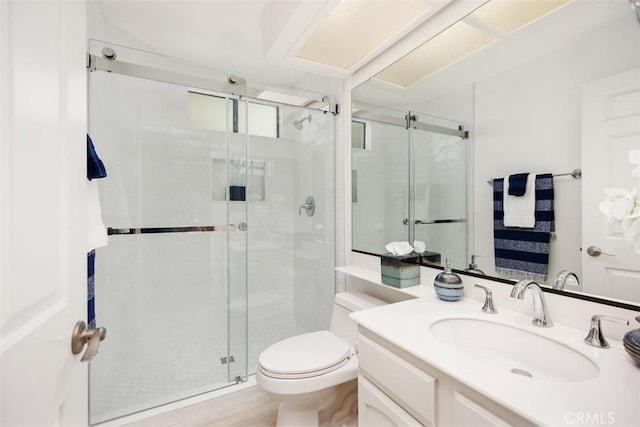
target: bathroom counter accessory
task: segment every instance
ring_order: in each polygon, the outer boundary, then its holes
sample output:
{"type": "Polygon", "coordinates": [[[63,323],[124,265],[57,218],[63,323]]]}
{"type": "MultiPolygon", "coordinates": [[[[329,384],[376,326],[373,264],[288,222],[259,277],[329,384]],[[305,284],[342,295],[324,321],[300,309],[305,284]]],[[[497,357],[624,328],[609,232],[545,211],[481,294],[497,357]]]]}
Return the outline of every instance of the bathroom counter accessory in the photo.
{"type": "Polygon", "coordinates": [[[404,288],[414,286],[420,284],[420,255],[414,252],[404,255],[394,255],[390,253],[382,254],[380,258],[381,272],[381,280],[383,284],[389,285],[398,288],[404,288]]]}
{"type": "Polygon", "coordinates": [[[450,258],[446,258],[444,271],[440,273],[435,277],[433,285],[435,293],[441,300],[453,302],[460,300],[464,294],[464,286],[462,280],[458,274],[452,272],[450,258]]]}

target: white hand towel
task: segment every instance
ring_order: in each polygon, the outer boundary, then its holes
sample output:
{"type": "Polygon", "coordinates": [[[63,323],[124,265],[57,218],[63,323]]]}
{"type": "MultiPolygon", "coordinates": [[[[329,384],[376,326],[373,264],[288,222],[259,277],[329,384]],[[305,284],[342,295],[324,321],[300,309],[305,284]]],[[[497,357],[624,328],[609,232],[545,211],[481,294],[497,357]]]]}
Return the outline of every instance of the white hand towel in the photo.
{"type": "Polygon", "coordinates": [[[385,245],[385,249],[389,252],[394,255],[405,255],[410,253],[413,251],[413,247],[409,243],[405,241],[406,242],[391,242],[385,245]]]}
{"type": "Polygon", "coordinates": [[[414,240],[413,245],[415,252],[421,253],[425,251],[426,249],[426,245],[425,243],[426,242],[414,240]]]}
{"type": "Polygon", "coordinates": [[[504,177],[503,192],[503,198],[504,224],[506,227],[535,228],[535,204],[536,200],[535,193],[535,187],[536,175],[531,174],[527,180],[526,189],[524,196],[511,196],[508,194],[509,186],[509,177],[504,177]]]}
{"type": "Polygon", "coordinates": [[[99,198],[97,180],[87,180],[87,185],[88,233],[87,252],[108,245],[108,239],[107,232],[102,220],[101,208],[99,198]]]}

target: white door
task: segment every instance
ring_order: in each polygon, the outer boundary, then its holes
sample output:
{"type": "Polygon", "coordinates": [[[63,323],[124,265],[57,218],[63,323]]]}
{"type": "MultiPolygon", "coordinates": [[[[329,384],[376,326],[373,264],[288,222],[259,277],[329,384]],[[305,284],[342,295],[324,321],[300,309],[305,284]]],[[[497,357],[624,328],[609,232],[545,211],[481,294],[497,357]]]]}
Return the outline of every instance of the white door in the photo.
{"type": "Polygon", "coordinates": [[[628,151],[640,149],[640,68],[589,83],[583,90],[582,133],[582,167],[583,171],[582,196],[582,266],[584,291],[623,300],[640,302],[640,255],[633,252],[630,242],[623,237],[620,228],[606,222],[605,217],[598,209],[598,204],[605,199],[604,188],[621,188],[629,190],[639,187],[640,182],[630,174],[635,167],[629,162],[628,151]],[[588,255],[588,247],[598,247],[603,254],[599,256],[588,255]]]}
{"type": "Polygon", "coordinates": [[[71,332],[77,320],[86,320],[86,72],[86,15],[84,3],[75,1],[0,1],[0,278],[0,359],[1,365],[0,426],[28,426],[87,425],[87,365],[71,354],[70,348],[71,332]]]}

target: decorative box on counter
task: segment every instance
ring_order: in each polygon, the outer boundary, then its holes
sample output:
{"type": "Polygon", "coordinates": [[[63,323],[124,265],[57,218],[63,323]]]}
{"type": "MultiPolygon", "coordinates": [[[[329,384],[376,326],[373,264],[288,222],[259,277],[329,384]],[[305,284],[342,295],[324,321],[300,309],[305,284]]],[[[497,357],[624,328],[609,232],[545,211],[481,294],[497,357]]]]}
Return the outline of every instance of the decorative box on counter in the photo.
{"type": "Polygon", "coordinates": [[[405,255],[394,255],[390,253],[386,253],[381,256],[381,277],[382,283],[398,288],[403,288],[413,286],[420,284],[420,255],[413,253],[405,255]]]}

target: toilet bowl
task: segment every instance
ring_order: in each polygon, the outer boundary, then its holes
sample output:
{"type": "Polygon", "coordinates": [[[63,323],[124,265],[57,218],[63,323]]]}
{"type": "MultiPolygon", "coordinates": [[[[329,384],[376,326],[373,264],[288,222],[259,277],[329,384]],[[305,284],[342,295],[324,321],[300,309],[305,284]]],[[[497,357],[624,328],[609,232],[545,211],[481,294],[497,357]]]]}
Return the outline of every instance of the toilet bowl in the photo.
{"type": "Polygon", "coordinates": [[[356,383],[358,364],[354,349],[357,338],[357,324],[348,317],[351,312],[383,305],[385,302],[366,294],[354,292],[348,292],[336,294],[329,330],[308,333],[288,338],[271,345],[260,354],[258,370],[256,374],[257,383],[275,399],[279,401],[277,426],[316,426],[320,424],[320,418],[334,418],[347,415],[350,406],[357,406],[356,391],[356,383]]]}

